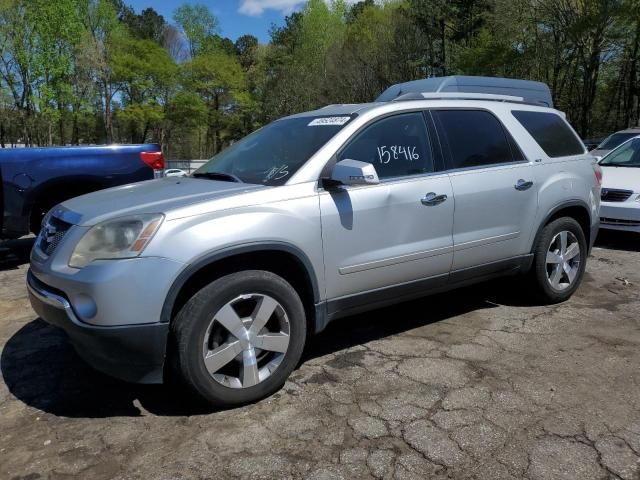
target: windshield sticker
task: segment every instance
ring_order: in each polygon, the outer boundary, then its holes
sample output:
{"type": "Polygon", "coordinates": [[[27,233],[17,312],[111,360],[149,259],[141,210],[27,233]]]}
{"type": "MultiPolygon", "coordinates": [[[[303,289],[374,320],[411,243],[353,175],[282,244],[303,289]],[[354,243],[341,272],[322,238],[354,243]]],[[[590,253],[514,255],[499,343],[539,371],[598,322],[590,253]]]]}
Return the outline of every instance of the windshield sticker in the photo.
{"type": "Polygon", "coordinates": [[[346,116],[337,116],[335,117],[329,117],[317,118],[311,121],[307,126],[328,126],[343,125],[347,123],[352,117],[346,116]]]}
{"type": "Polygon", "coordinates": [[[401,158],[407,161],[419,160],[420,156],[418,152],[416,152],[416,146],[390,145],[392,146],[383,145],[377,148],[379,160],[381,164],[388,164],[392,160],[397,160],[401,158]]]}
{"type": "Polygon", "coordinates": [[[265,172],[264,181],[275,180],[279,180],[289,175],[288,166],[287,164],[279,166],[275,166],[265,172]]]}

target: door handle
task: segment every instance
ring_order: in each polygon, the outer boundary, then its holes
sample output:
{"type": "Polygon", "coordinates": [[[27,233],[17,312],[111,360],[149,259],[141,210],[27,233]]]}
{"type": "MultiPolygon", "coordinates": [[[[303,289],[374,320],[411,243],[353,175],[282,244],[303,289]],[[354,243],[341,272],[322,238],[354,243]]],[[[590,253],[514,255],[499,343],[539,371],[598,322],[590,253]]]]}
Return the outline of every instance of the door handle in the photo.
{"type": "Polygon", "coordinates": [[[421,203],[426,206],[434,206],[442,203],[447,200],[447,195],[445,194],[438,195],[433,192],[429,192],[421,199],[421,203]]]}
{"type": "Polygon", "coordinates": [[[533,181],[527,181],[523,179],[519,179],[514,186],[515,190],[523,191],[528,189],[532,187],[533,183],[533,181]]]}

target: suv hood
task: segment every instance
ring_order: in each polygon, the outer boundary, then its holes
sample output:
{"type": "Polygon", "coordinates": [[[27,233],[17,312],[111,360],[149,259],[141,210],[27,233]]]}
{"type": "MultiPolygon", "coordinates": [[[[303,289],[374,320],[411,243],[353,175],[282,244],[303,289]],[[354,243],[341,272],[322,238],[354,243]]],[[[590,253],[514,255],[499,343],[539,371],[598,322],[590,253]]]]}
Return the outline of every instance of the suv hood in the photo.
{"type": "Polygon", "coordinates": [[[602,188],[630,190],[634,192],[640,192],[640,168],[630,167],[617,167],[601,165],[603,173],[602,188]]]}
{"type": "Polygon", "coordinates": [[[108,219],[129,215],[145,213],[164,213],[193,204],[267,188],[266,186],[187,177],[177,178],[168,177],[156,180],[150,180],[103,190],[80,196],[66,201],[62,203],[63,218],[74,224],[86,226],[94,225],[108,219]]]}

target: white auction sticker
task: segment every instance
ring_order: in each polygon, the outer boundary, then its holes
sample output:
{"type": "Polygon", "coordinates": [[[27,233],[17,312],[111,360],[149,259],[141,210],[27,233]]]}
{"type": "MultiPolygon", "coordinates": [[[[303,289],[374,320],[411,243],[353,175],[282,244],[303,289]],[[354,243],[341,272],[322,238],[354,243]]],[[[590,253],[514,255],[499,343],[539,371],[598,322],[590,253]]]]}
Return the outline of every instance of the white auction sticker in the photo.
{"type": "Polygon", "coordinates": [[[311,121],[307,126],[317,126],[338,125],[343,125],[349,121],[351,117],[347,116],[337,116],[335,117],[327,117],[317,118],[311,121]]]}

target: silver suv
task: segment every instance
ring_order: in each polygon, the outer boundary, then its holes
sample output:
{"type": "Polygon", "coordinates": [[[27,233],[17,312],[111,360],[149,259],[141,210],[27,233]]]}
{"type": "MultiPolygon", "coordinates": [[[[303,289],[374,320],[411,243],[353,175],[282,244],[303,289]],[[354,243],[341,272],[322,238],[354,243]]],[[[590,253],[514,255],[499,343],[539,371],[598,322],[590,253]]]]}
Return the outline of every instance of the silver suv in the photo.
{"type": "Polygon", "coordinates": [[[158,383],[170,376],[179,378],[197,394],[215,405],[232,406],[254,401],[276,392],[299,362],[307,337],[340,317],[502,275],[528,274],[532,292],[545,302],[560,302],[572,296],[583,276],[587,255],[597,233],[601,172],[561,113],[521,97],[459,92],[402,95],[390,101],[355,105],[335,105],[275,121],[219,153],[190,177],[158,179],[93,193],[64,202],[48,213],[33,249],[27,282],[33,308],[44,320],[65,330],[80,356],[96,368],[128,381],[158,383]]]}

